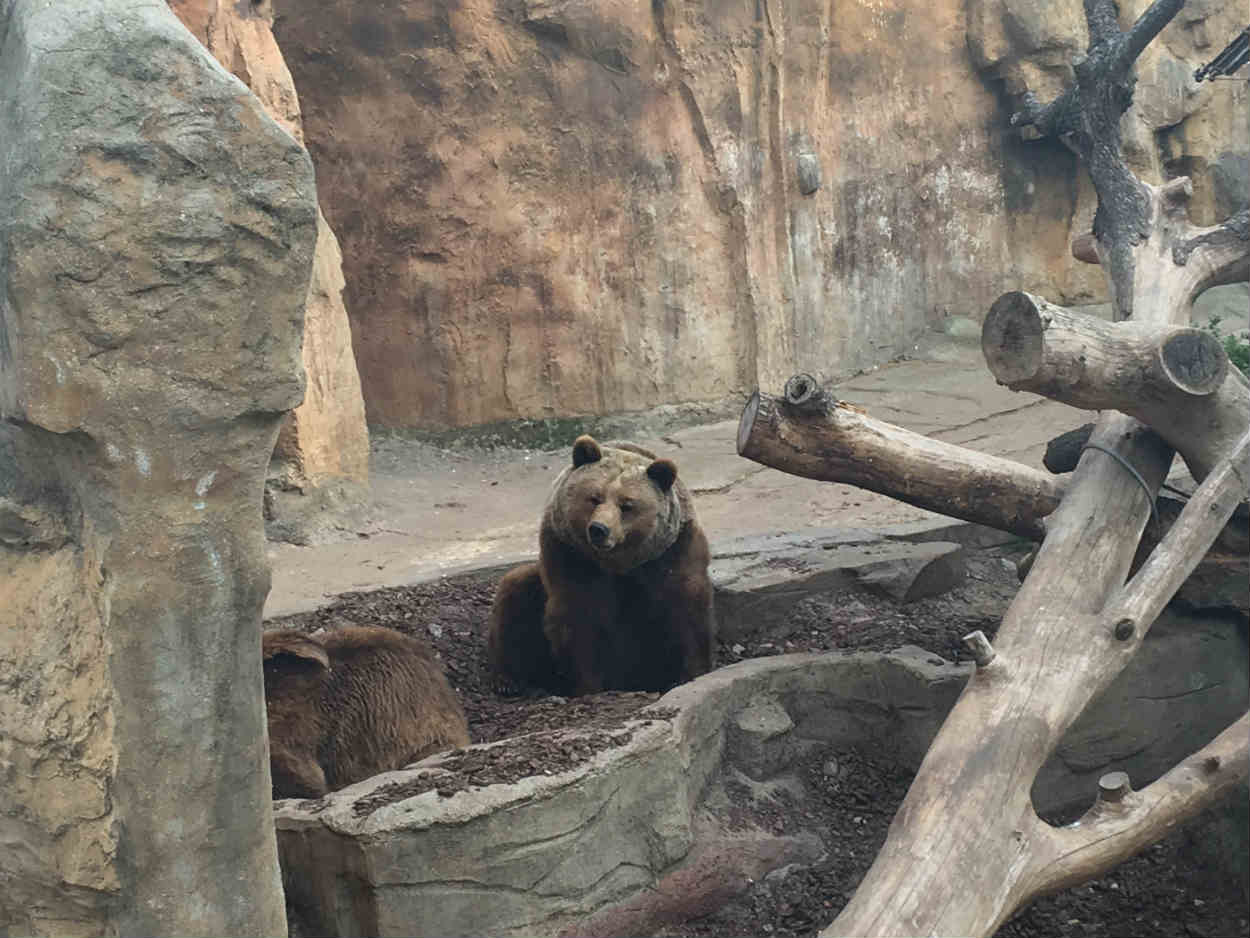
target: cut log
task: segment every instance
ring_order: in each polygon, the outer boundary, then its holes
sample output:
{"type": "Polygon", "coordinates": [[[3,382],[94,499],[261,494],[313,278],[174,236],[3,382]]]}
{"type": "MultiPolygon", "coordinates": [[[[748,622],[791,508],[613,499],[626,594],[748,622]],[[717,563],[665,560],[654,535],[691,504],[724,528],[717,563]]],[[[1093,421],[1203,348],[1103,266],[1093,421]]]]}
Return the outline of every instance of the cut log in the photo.
{"type": "Polygon", "coordinates": [[[982,348],[989,368],[999,382],[1015,390],[1028,390],[1085,410],[1118,410],[1133,416],[1155,429],[1182,455],[1196,480],[1201,481],[1238,440],[1250,415],[1250,384],[1239,370],[1229,365],[1224,348],[1211,333],[1194,328],[1131,322],[1110,323],[1056,306],[1024,292],[1006,293],[993,304],[982,329],[982,348]]]}
{"type": "Polygon", "coordinates": [[[1009,460],[938,441],[873,418],[821,390],[812,377],[798,374],[787,383],[785,396],[779,399],[757,391],[747,403],[740,421],[737,446],[740,455],[785,472],[817,480],[846,483],[890,496],[912,505],[1038,540],[1044,532],[1043,520],[1059,503],[1064,483],[1049,474],[1009,460]]]}

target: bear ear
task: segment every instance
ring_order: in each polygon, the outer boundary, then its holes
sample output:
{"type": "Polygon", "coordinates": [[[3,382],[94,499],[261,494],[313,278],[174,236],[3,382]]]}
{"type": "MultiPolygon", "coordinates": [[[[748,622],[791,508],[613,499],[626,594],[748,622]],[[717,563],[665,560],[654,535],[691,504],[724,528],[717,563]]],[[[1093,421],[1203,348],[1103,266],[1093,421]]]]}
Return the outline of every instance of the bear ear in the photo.
{"type": "Polygon", "coordinates": [[[598,443],[590,435],[582,435],[576,439],[573,449],[573,464],[574,468],[587,464],[600,461],[602,457],[602,452],[598,443]]]}
{"type": "Polygon", "coordinates": [[[318,641],[312,637],[293,632],[267,632],[263,637],[263,658],[267,660],[286,658],[288,665],[295,664],[297,659],[303,659],[302,664],[311,663],[330,671],[330,661],[325,647],[318,641]]]}
{"type": "Polygon", "coordinates": [[[667,493],[671,488],[677,477],[677,467],[671,460],[661,459],[650,464],[647,470],[648,477],[654,481],[662,491],[667,493]]]}

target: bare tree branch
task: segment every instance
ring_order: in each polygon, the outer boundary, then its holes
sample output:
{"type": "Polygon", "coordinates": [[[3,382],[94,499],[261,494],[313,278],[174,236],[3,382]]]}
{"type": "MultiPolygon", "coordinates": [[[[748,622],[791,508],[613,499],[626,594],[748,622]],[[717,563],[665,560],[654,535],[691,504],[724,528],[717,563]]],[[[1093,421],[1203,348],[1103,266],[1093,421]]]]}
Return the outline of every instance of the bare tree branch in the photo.
{"type": "Polygon", "coordinates": [[[1064,483],[1052,475],[1009,460],[926,437],[872,417],[820,390],[814,378],[799,374],[789,380],[785,397],[775,398],[757,391],[744,409],[738,432],[738,454],[760,463],[801,477],[852,484],[929,510],[1040,540],[1044,531],[1043,518],[1058,506],[1064,483]]]}
{"type": "Polygon", "coordinates": [[[1177,826],[1223,798],[1250,775],[1250,712],[1232,724],[1207,745],[1141,791],[1122,794],[1118,802],[1099,801],[1080,821],[1067,827],[1047,831],[1036,846],[1038,861],[1030,875],[1034,885],[1029,898],[1077,885],[1099,876],[1171,832],[1177,826]]]}
{"type": "Polygon", "coordinates": [[[1250,488],[1250,430],[1247,430],[1227,458],[1210,473],[1185,505],[1179,517],[1132,579],[1107,603],[1102,614],[1115,630],[1122,631],[1126,622],[1139,642],[1167,603],[1202,560],[1250,488]]]}

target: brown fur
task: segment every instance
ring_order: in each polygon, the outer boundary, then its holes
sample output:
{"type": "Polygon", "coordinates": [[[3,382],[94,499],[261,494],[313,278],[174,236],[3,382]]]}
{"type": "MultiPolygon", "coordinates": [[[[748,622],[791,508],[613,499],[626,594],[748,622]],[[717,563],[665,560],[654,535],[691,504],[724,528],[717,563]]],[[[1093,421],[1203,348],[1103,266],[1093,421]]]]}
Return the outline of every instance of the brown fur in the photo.
{"type": "Polygon", "coordinates": [[[285,630],[267,630],[261,639],[274,797],[316,797],[384,771],[396,769],[439,751],[469,744],[466,716],[438,663],[425,643],[390,629],[377,627],[349,627],[312,636],[285,630]]]}
{"type": "Polygon", "coordinates": [[[629,443],[610,449],[583,435],[574,443],[573,464],[557,481],[541,522],[539,561],[513,570],[500,581],[491,613],[488,650],[493,667],[509,685],[540,688],[558,694],[582,694],[610,690],[663,690],[710,670],[714,623],[707,540],[694,516],[691,500],[673,464],[629,443]]]}

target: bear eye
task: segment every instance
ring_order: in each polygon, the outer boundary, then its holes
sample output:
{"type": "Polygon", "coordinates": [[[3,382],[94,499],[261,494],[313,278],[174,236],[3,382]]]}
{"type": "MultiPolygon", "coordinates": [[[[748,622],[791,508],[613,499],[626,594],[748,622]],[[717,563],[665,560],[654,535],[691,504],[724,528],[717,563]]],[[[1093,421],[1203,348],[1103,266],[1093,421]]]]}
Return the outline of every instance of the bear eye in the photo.
{"type": "Polygon", "coordinates": [[[633,502],[626,500],[619,503],[619,509],[623,514],[627,514],[633,511],[635,506],[633,502]]]}
{"type": "Polygon", "coordinates": [[[597,506],[603,504],[604,500],[603,496],[597,493],[587,496],[590,503],[597,506]]]}

